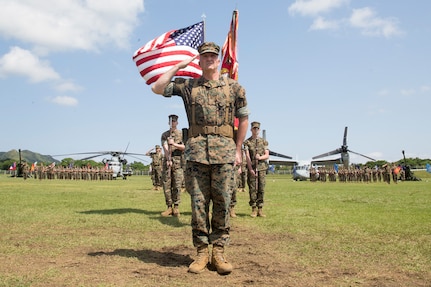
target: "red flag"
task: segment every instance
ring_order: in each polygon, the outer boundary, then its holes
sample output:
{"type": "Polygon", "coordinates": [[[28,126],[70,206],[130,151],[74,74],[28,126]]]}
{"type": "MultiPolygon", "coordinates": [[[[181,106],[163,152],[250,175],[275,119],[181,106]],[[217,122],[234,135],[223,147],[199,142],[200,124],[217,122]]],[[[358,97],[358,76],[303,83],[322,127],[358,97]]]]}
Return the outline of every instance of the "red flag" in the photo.
{"type": "MultiPolygon", "coordinates": [[[[238,18],[238,14],[239,14],[238,10],[234,10],[233,13],[229,32],[226,39],[222,49],[222,59],[221,74],[226,75],[234,80],[238,80],[238,73],[237,50],[237,40],[238,18]]],[[[235,117],[234,122],[234,129],[238,130],[239,123],[239,119],[235,117]]]]}
{"type": "Polygon", "coordinates": [[[238,18],[238,14],[239,14],[238,10],[234,10],[233,13],[230,28],[230,30],[228,34],[222,50],[222,61],[221,74],[228,74],[229,77],[236,80],[238,79],[238,73],[237,50],[237,40],[238,18]]]}
{"type": "MultiPolygon", "coordinates": [[[[204,42],[204,22],[202,21],[188,27],[177,30],[173,30],[165,33],[149,42],[134,53],[133,58],[141,75],[148,85],[154,82],[163,74],[176,64],[187,58],[192,57],[198,54],[197,48],[204,42]]],[[[202,73],[199,64],[199,60],[196,59],[184,69],[177,72],[176,76],[184,76],[196,78],[200,77],[202,73]]]]}

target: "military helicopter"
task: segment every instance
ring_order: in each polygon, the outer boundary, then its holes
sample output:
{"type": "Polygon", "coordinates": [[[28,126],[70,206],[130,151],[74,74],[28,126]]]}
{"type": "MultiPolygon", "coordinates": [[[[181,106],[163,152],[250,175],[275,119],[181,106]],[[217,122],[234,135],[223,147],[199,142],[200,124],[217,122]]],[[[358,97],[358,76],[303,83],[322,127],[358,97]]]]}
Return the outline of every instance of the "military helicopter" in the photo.
{"type": "MultiPolygon", "coordinates": [[[[79,155],[92,154],[92,156],[84,157],[79,160],[87,160],[106,155],[111,155],[110,159],[103,158],[102,162],[107,168],[113,171],[113,178],[115,179],[120,178],[127,179],[127,176],[131,176],[133,173],[132,169],[129,167],[124,168],[125,165],[127,165],[127,161],[125,158],[126,155],[131,157],[135,157],[136,155],[145,156],[145,154],[134,153],[130,153],[118,151],[102,151],[98,152],[91,152],[75,153],[69,154],[55,155],[52,157],[61,156],[66,156],[79,155]]],[[[146,162],[148,161],[136,157],[138,159],[146,162]]]]}
{"type": "MultiPolygon", "coordinates": [[[[335,150],[313,157],[312,160],[286,160],[270,159],[269,162],[270,164],[281,165],[289,165],[293,166],[292,176],[294,180],[298,181],[310,179],[310,171],[312,168],[317,169],[320,167],[330,164],[342,164],[346,167],[350,166],[349,165],[349,152],[362,156],[371,160],[374,161],[376,160],[369,157],[359,153],[349,150],[347,144],[347,127],[345,127],[343,142],[343,145],[339,148],[335,150]],[[337,159],[320,159],[320,158],[341,153],[341,157],[337,159]]],[[[284,157],[287,158],[292,158],[290,157],[284,157]]]]}
{"type": "Polygon", "coordinates": [[[349,152],[352,153],[356,154],[371,160],[374,161],[376,160],[372,158],[367,156],[353,151],[348,149],[347,142],[347,132],[348,128],[346,125],[344,132],[343,143],[341,147],[332,151],[319,155],[312,157],[313,160],[337,154],[341,154],[340,158],[339,159],[329,160],[322,160],[322,162],[335,163],[341,163],[345,166],[343,167],[348,167],[349,165],[349,152]]]}

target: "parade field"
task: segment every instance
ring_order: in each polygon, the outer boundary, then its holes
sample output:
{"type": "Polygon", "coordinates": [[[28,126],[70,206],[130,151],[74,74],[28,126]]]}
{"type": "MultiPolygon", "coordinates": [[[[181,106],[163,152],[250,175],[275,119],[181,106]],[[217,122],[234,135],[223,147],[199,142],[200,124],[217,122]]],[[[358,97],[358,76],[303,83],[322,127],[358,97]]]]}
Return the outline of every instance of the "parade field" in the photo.
{"type": "Polygon", "coordinates": [[[231,243],[226,249],[227,257],[235,267],[231,275],[221,276],[214,271],[207,270],[200,274],[189,274],[187,270],[196,253],[191,240],[190,213],[190,196],[182,192],[181,217],[162,218],[159,213],[165,210],[163,191],[152,190],[149,176],[132,176],[125,180],[100,181],[42,180],[15,178],[0,174],[0,286],[85,286],[171,286],[391,286],[431,286],[431,175],[425,172],[414,172],[423,181],[390,183],[293,182],[290,175],[268,175],[265,197],[265,218],[251,218],[247,192],[238,192],[237,218],[231,219],[231,243]]]}

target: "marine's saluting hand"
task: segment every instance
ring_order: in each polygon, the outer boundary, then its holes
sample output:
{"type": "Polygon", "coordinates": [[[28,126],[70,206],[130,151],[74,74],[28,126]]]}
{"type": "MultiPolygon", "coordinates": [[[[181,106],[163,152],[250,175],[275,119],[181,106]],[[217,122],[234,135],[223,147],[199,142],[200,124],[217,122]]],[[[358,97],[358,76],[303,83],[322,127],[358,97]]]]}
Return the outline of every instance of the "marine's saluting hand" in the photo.
{"type": "Polygon", "coordinates": [[[195,56],[189,58],[182,61],[176,65],[179,69],[183,69],[187,67],[192,61],[196,59],[199,55],[195,55],[195,56]]]}

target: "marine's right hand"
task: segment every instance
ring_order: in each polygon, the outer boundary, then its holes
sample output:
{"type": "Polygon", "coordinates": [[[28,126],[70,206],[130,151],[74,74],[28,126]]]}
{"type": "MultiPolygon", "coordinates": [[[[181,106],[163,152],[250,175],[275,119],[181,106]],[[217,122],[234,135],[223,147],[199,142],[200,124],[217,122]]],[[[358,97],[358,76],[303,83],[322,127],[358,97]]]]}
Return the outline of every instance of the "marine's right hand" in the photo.
{"type": "Polygon", "coordinates": [[[176,65],[179,69],[183,69],[187,67],[192,61],[196,59],[199,55],[195,55],[195,56],[189,58],[182,61],[176,65]]]}

